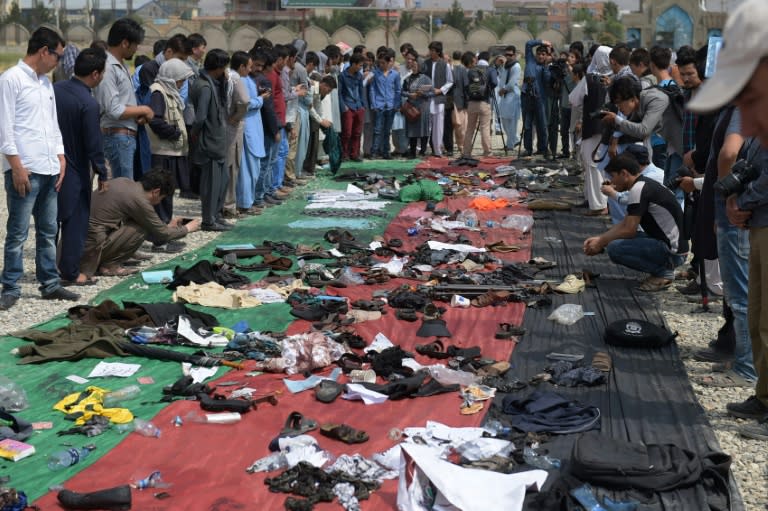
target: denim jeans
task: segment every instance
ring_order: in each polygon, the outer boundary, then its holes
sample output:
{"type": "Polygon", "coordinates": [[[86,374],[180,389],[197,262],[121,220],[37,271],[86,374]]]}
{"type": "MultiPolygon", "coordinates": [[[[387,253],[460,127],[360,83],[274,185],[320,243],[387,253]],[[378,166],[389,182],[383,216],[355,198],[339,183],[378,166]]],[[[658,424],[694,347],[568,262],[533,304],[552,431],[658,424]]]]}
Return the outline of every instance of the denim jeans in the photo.
{"type": "Polygon", "coordinates": [[[279,145],[277,143],[277,153],[273,167],[271,187],[267,189],[267,193],[271,193],[276,191],[282,187],[284,179],[286,163],[289,151],[289,143],[285,128],[280,128],[281,138],[279,145]]]}
{"type": "Polygon", "coordinates": [[[638,271],[648,273],[655,277],[659,277],[672,280],[674,276],[674,269],[684,261],[684,256],[672,254],[666,243],[660,240],[653,238],[639,231],[634,238],[615,240],[609,243],[606,249],[611,261],[638,271]]]}
{"type": "Polygon", "coordinates": [[[536,127],[537,143],[537,152],[544,153],[547,151],[547,128],[548,120],[546,114],[546,100],[541,98],[537,98],[529,94],[523,94],[521,102],[524,127],[523,145],[526,152],[532,152],[533,144],[533,128],[536,127]]]}
{"type": "Polygon", "coordinates": [[[372,155],[379,155],[387,158],[390,154],[390,136],[395,110],[386,110],[380,110],[376,111],[374,129],[373,143],[370,151],[372,155]]]}
{"type": "MultiPolygon", "coordinates": [[[[723,283],[725,299],[731,308],[734,317],[735,345],[733,370],[747,379],[756,380],[757,376],[753,361],[752,346],[748,323],[748,296],[750,244],[748,231],[723,222],[718,220],[716,237],[719,261],[723,283]]],[[[720,217],[724,216],[725,202],[719,197],[715,201],[716,216],[720,217]]]]}
{"type": "Polygon", "coordinates": [[[123,177],[133,179],[134,175],[134,157],[136,150],[136,138],[132,136],[123,134],[116,134],[108,135],[104,134],[103,141],[104,155],[109,163],[112,174],[112,178],[123,177]]]}
{"type": "Polygon", "coordinates": [[[59,175],[45,175],[30,173],[29,178],[31,188],[23,198],[14,189],[11,171],[6,171],[4,176],[8,214],[7,229],[4,251],[4,263],[1,280],[2,284],[2,294],[19,297],[22,289],[18,283],[23,274],[23,246],[28,237],[31,217],[34,217],[36,232],[36,277],[40,284],[39,289],[43,295],[51,293],[60,287],[60,279],[56,263],[56,237],[58,228],[57,219],[57,193],[54,187],[59,175]]]}
{"type": "Polygon", "coordinates": [[[266,136],[264,142],[265,156],[260,159],[260,172],[257,180],[255,186],[253,201],[253,205],[262,205],[265,193],[271,193],[273,180],[273,172],[280,144],[274,141],[274,137],[266,136]]]}

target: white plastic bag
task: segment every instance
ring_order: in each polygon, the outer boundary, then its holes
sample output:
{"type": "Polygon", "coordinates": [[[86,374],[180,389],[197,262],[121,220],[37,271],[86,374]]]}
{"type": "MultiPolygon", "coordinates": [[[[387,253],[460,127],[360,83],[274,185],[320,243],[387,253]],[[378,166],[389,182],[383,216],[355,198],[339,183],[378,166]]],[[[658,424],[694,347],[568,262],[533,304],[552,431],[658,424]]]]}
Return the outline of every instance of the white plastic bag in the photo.
{"type": "Polygon", "coordinates": [[[519,230],[524,233],[528,232],[533,226],[534,221],[532,216],[524,215],[509,215],[502,220],[501,225],[502,228],[510,229],[519,230]]]}
{"type": "Polygon", "coordinates": [[[583,307],[579,304],[563,304],[553,311],[547,319],[552,320],[564,325],[571,325],[575,323],[584,316],[583,307]]]}

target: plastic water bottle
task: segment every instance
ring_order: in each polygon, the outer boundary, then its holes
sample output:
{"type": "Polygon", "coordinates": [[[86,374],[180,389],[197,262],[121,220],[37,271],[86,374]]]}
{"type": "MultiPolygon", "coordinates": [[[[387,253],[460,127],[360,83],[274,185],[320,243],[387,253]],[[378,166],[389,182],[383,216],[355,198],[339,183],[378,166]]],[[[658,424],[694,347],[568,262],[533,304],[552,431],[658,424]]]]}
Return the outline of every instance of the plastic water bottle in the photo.
{"type": "Polygon", "coordinates": [[[130,385],[115,391],[105,394],[103,401],[103,406],[106,408],[111,408],[116,406],[123,402],[127,401],[136,397],[141,393],[141,388],[137,385],[130,385]]]}
{"type": "Polygon", "coordinates": [[[556,468],[560,468],[561,462],[559,459],[551,457],[547,455],[540,455],[533,449],[525,446],[523,455],[524,461],[528,464],[534,467],[545,470],[556,468]]]}
{"type": "Polygon", "coordinates": [[[121,432],[128,432],[132,431],[147,437],[159,438],[161,435],[161,429],[154,425],[152,422],[137,418],[136,417],[132,423],[117,425],[116,429],[121,432]]]}
{"type": "Polygon", "coordinates": [[[511,428],[506,426],[500,421],[496,419],[492,419],[487,421],[483,428],[497,437],[507,435],[511,432],[511,428]]]}
{"type": "Polygon", "coordinates": [[[53,471],[57,471],[62,470],[78,463],[90,454],[91,450],[85,447],[81,448],[74,448],[74,447],[53,453],[48,458],[48,468],[53,471]]]}
{"type": "Polygon", "coordinates": [[[161,471],[153,471],[147,478],[135,480],[131,485],[133,488],[141,490],[149,488],[168,488],[172,486],[171,484],[166,482],[162,480],[161,471]]]}

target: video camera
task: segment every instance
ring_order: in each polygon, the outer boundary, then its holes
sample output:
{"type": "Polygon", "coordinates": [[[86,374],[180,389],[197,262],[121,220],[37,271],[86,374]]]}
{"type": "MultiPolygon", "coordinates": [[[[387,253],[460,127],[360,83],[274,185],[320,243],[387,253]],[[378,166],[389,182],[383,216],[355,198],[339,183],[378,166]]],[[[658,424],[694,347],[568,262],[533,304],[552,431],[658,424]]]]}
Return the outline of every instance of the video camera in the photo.
{"type": "Polygon", "coordinates": [[[714,189],[723,196],[727,197],[733,194],[738,194],[742,193],[748,184],[760,175],[760,169],[752,165],[748,160],[739,159],[732,167],[730,174],[720,179],[713,185],[714,189]]]}
{"type": "Polygon", "coordinates": [[[669,179],[663,184],[668,188],[674,192],[679,186],[678,178],[686,177],[694,177],[693,171],[685,166],[680,166],[676,172],[670,174],[669,179]]]}

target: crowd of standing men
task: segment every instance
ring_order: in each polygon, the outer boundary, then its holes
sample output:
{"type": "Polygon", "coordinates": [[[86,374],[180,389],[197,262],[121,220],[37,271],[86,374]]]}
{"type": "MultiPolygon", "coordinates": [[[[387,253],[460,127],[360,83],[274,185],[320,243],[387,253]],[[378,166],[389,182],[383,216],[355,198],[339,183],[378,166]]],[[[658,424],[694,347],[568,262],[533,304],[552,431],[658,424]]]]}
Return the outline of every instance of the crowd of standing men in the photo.
{"type": "MultiPolygon", "coordinates": [[[[153,251],[176,252],[184,248],[178,239],[195,230],[227,231],[233,220],[281,203],[295,186],[306,183],[316,171],[321,137],[334,142],[342,160],[453,155],[456,146],[461,155],[452,165],[473,164],[472,149],[479,133],[484,157],[491,154],[491,131],[502,130],[506,150],[518,149],[523,156],[575,157],[582,163],[588,215],[610,215],[615,227],[583,243],[587,256],[606,251],[613,261],[650,274],[639,289],[655,292],[669,287],[692,242],[694,288],[723,284],[726,323],[714,345],[695,354],[701,360],[721,363],[702,383],[708,385],[757,385],[756,397],[727,406],[732,415],[764,421],[768,416],[768,316],[761,314],[767,270],[761,257],[768,223],[768,155],[759,108],[766,96],[760,85],[767,57],[762,43],[768,23],[768,7],[760,0],[749,0],[730,16],[718,74],[707,84],[707,48],[635,48],[574,43],[558,54],[548,41],[532,40],[524,45],[525,67],[520,66],[516,47],[509,45],[501,55],[455,51],[448,55],[439,41],[430,42],[426,58],[406,42],[399,48],[404,63],[398,65],[394,48],[379,47],[374,54],[361,45],[344,55],[336,45],[309,52],[301,39],[282,46],[260,38],[249,51],[208,50],[201,34],[175,35],[154,45],[154,58],[135,59],[133,74],[127,66],[145,37],[141,25],[128,18],[115,21],[106,40],[80,52],[47,27],[31,35],[25,57],[0,77],[0,137],[8,212],[0,298],[0,310],[11,309],[21,296],[22,250],[33,217],[36,229],[36,275],[43,299],[78,300],[68,286],[93,284],[96,275],[125,275],[135,271],[123,263],[147,256],[137,249],[148,239],[153,251]],[[202,220],[173,217],[173,198],[177,187],[181,197],[201,200],[202,220]],[[52,85],[46,75],[53,71],[62,80],[52,85]],[[92,176],[99,176],[95,194],[92,176]]],[[[744,433],[768,440],[765,424],[744,433]]]]}

